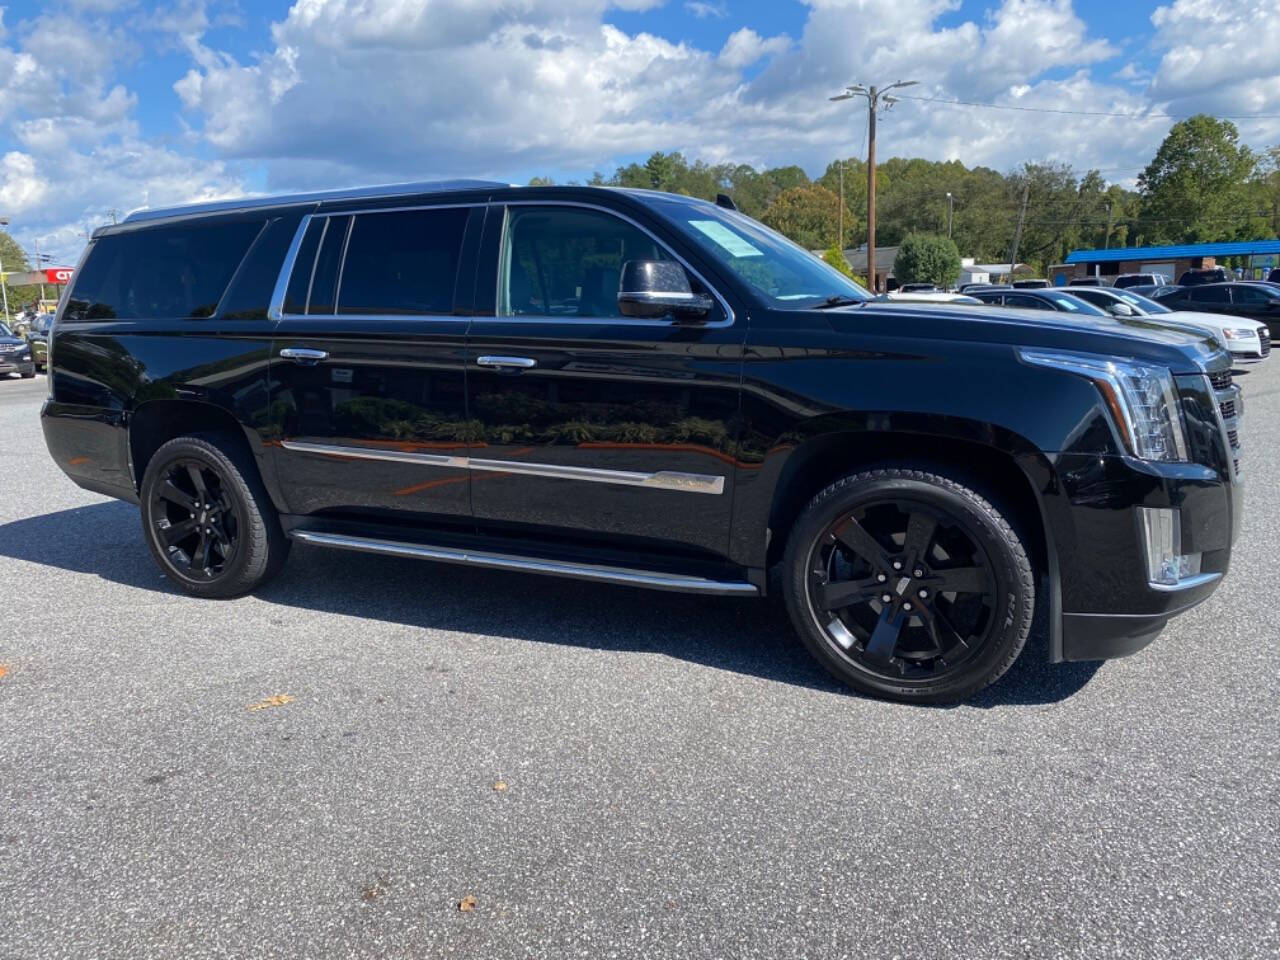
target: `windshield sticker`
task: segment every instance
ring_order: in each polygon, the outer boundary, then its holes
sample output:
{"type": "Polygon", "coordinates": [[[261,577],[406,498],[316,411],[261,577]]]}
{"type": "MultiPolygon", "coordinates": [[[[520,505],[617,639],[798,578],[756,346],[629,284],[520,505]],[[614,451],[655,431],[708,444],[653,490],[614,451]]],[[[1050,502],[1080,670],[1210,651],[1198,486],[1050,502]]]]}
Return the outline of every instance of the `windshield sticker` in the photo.
{"type": "Polygon", "coordinates": [[[690,225],[706,236],[732,256],[739,257],[748,257],[763,256],[763,252],[741,237],[718,222],[713,220],[689,220],[690,225]]]}

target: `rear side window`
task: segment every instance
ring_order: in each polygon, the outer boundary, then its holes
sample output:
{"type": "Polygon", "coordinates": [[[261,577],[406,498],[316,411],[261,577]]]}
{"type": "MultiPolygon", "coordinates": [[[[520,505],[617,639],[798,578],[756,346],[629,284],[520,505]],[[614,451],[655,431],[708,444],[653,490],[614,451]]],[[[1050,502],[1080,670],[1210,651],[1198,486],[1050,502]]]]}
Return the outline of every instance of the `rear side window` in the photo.
{"type": "Polygon", "coordinates": [[[1242,304],[1265,304],[1275,298],[1266,290],[1255,287],[1241,285],[1231,288],[1232,298],[1234,302],[1242,304]]]}
{"type": "Polygon", "coordinates": [[[193,223],[142,229],[98,238],[76,279],[63,316],[68,320],[169,319],[211,317],[236,270],[266,220],[209,223],[193,223]]]}
{"type": "Polygon", "coordinates": [[[448,208],[357,214],[351,231],[340,276],[337,311],[342,314],[447,314],[453,311],[455,285],[464,231],[469,212],[467,208],[448,208]]]}
{"type": "Polygon", "coordinates": [[[1190,292],[1190,297],[1194,302],[1213,303],[1228,303],[1230,299],[1229,290],[1225,287],[1204,286],[1197,288],[1193,288],[1190,292]]]}
{"type": "Polygon", "coordinates": [[[1006,306],[1025,309],[1044,310],[1052,310],[1053,308],[1046,302],[1038,298],[1020,295],[1006,295],[1004,301],[1006,306]]]}

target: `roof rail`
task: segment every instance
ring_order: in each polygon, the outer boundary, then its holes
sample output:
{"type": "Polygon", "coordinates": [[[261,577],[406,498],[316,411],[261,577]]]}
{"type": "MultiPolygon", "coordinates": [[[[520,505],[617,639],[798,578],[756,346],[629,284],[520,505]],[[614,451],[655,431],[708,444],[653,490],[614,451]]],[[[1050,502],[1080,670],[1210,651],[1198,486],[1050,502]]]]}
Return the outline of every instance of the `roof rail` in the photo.
{"type": "Polygon", "coordinates": [[[481,189],[495,189],[509,187],[507,183],[474,179],[447,180],[402,183],[281,195],[247,197],[158,208],[143,208],[130,212],[123,222],[134,223],[184,215],[192,215],[320,202],[328,200],[363,199],[481,189]]]}

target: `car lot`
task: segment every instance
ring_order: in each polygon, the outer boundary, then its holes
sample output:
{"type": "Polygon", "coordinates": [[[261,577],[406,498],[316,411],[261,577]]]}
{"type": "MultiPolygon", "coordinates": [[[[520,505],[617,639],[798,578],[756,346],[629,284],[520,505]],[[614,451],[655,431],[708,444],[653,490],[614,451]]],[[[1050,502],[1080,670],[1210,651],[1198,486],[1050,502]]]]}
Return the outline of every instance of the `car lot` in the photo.
{"type": "Polygon", "coordinates": [[[0,683],[0,957],[892,957],[1266,957],[1280,952],[1276,904],[1280,895],[1280,684],[1274,546],[1280,539],[1280,366],[1272,361],[1245,374],[1248,517],[1229,580],[1211,601],[1174,623],[1151,649],[1127,661],[1049,668],[1032,653],[970,705],[934,710],[858,699],[830,683],[793,639],[781,607],[769,601],[712,600],[297,548],[282,576],[258,596],[217,603],[177,596],[153,565],[141,540],[136,509],[75,489],[48,459],[36,420],[45,380],[0,382],[0,579],[6,592],[0,683]]]}

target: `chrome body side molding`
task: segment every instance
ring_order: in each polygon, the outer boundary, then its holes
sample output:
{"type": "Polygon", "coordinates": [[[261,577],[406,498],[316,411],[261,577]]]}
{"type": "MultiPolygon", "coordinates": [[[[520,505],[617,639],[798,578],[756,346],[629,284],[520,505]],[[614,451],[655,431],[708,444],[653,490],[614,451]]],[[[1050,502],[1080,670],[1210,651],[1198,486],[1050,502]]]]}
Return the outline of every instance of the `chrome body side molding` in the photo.
{"type": "Polygon", "coordinates": [[[296,529],[288,533],[292,539],[314,545],[362,552],[438,561],[496,569],[517,570],[583,580],[621,584],[660,590],[722,596],[755,596],[760,593],[756,585],[743,581],[722,581],[670,573],[582,563],[575,563],[481,551],[419,544],[310,530],[296,529]]]}
{"type": "Polygon", "coordinates": [[[340,458],[376,460],[481,471],[644,487],[648,488],[718,495],[724,493],[725,477],[673,471],[639,472],[476,458],[443,454],[430,454],[344,445],[324,444],[285,440],[280,445],[287,450],[340,458]]]}

